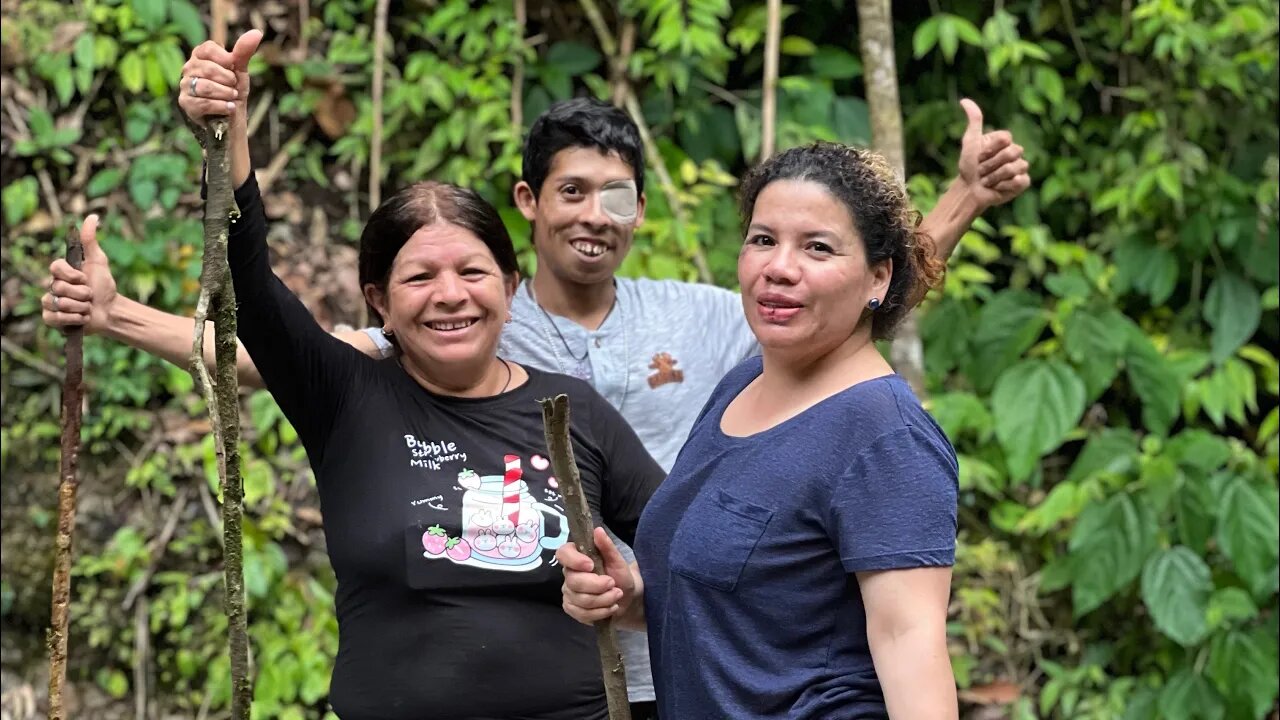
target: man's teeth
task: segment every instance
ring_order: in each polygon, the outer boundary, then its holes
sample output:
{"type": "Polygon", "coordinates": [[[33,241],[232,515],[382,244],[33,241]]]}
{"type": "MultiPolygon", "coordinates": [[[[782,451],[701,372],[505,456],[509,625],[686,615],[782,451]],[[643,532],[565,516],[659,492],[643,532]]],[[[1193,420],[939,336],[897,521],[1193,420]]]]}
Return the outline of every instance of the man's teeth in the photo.
{"type": "Polygon", "coordinates": [[[460,329],[468,327],[477,321],[473,319],[468,320],[443,322],[441,321],[427,323],[428,327],[435,330],[442,331],[447,331],[460,329]]]}
{"type": "Polygon", "coordinates": [[[589,256],[598,256],[603,254],[607,248],[605,245],[588,241],[573,241],[572,246],[578,251],[589,256]]]}

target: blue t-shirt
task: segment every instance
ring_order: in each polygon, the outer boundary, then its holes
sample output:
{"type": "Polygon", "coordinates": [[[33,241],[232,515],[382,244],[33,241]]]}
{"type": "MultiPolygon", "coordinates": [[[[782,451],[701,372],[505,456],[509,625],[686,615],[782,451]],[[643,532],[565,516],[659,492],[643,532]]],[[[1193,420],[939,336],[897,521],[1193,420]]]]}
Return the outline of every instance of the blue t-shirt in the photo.
{"type": "Polygon", "coordinates": [[[672,471],[644,510],[634,546],[645,584],[645,605],[660,715],[688,720],[707,718],[887,718],[868,645],[865,612],[854,572],[949,565],[954,562],[958,468],[953,447],[901,377],[893,375],[858,383],[774,427],[748,437],[727,436],[719,428],[725,408],[763,369],[759,357],[745,361],[722,380],[696,423],[672,471]]]}

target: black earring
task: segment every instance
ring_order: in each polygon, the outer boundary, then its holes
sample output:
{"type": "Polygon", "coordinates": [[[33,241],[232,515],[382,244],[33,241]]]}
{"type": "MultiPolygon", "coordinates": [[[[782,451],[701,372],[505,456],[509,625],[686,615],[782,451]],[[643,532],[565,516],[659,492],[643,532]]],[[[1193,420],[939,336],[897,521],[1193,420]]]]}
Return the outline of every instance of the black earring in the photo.
{"type": "Polygon", "coordinates": [[[872,298],[868,303],[868,307],[870,311],[875,312],[881,305],[881,301],[877,298],[872,298]]]}

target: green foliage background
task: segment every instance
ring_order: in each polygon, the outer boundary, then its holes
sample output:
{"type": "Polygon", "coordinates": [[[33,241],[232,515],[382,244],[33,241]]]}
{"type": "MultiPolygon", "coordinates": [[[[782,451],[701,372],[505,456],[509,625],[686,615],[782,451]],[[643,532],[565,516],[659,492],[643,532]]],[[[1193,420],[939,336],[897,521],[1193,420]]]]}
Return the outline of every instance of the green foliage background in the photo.
{"type": "MultiPolygon", "coordinates": [[[[1005,700],[1000,716],[1019,718],[1263,718],[1276,706],[1278,666],[1277,363],[1278,246],[1277,1],[1142,0],[1094,5],[1077,0],[963,1],[896,8],[897,45],[912,197],[927,210],[953,172],[964,120],[957,99],[977,98],[991,124],[1012,129],[1031,162],[1034,187],[1010,206],[990,212],[963,241],[943,289],[920,311],[932,407],[962,456],[961,538],[950,627],[954,665],[969,713],[980,700],[1005,700]]],[[[194,304],[199,252],[198,147],[180,121],[172,98],[187,51],[206,34],[208,8],[185,0],[82,0],[76,20],[56,0],[20,0],[5,5],[3,123],[3,619],[6,668],[26,672],[42,663],[57,465],[60,336],[39,325],[39,283],[68,222],[92,210],[105,215],[101,236],[123,293],[183,314],[194,304]]],[[[85,343],[90,382],[72,650],[74,679],[127,699],[143,678],[164,707],[185,716],[228,702],[218,538],[200,486],[217,493],[213,449],[187,373],[100,337],[85,343]],[[140,599],[123,608],[131,587],[154,566],[140,599]],[[178,527],[167,547],[156,541],[171,512],[178,527]],[[140,647],[149,653],[140,676],[134,668],[140,647]]],[[[608,96],[611,63],[577,3],[531,2],[524,41],[510,4],[435,0],[392,4],[388,49],[384,189],[429,176],[473,185],[504,208],[519,170],[520,130],[512,124],[512,69],[525,66],[519,99],[525,124],[553,100],[584,93],[608,96]]],[[[694,279],[694,255],[703,254],[716,281],[731,286],[739,236],[732,191],[759,149],[764,2],[627,0],[605,20],[636,24],[635,52],[623,60],[690,222],[679,226],[652,172],[648,217],[625,273],[694,279]]],[[[254,141],[257,163],[284,157],[273,191],[296,201],[279,208],[275,240],[301,276],[333,297],[308,299],[328,322],[360,323],[351,279],[325,268],[345,258],[367,212],[373,0],[312,0],[304,23],[299,3],[237,3],[231,32],[264,26],[268,48],[253,65],[255,97],[270,98],[254,141]]],[[[322,718],[336,636],[332,590],[306,457],[268,394],[246,397],[246,575],[256,676],[255,718],[322,718]]],[[[782,147],[818,138],[870,142],[853,2],[823,0],[785,5],[778,136],[782,147]]],[[[523,219],[505,212],[528,271],[533,261],[523,219]]]]}

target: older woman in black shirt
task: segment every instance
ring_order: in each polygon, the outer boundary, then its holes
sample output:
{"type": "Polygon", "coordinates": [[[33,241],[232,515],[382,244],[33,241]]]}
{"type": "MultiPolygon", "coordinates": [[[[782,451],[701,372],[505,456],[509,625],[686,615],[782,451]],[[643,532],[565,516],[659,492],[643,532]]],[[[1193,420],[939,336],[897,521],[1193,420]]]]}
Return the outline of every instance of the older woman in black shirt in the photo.
{"type": "Polygon", "coordinates": [[[198,47],[185,67],[179,105],[195,123],[230,110],[232,171],[241,217],[232,227],[228,253],[238,304],[239,337],[304,444],[317,479],[330,558],[339,583],[335,599],[340,635],[330,700],[343,720],[506,719],[587,720],[607,716],[593,633],[561,612],[561,571],[549,563],[568,533],[557,485],[548,466],[538,398],[568,392],[573,402],[571,435],[589,505],[596,517],[630,543],[641,511],[664,474],[617,412],[583,381],[519,366],[495,355],[517,282],[517,262],[510,239],[496,211],[472,191],[443,183],[423,182],[396,193],[372,213],[361,237],[359,274],[369,305],[398,351],[393,359],[373,360],[325,333],[270,269],[261,196],[250,169],[244,110],[249,91],[245,67],[261,36],[255,31],[241,38],[231,53],[210,42],[198,47]]]}

